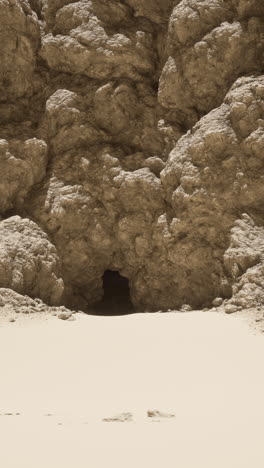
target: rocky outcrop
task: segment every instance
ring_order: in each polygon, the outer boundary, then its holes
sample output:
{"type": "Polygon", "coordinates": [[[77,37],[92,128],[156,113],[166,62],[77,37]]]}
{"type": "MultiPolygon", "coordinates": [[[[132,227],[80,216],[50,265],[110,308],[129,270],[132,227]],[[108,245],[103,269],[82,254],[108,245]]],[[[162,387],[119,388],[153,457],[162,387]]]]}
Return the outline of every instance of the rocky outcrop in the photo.
{"type": "Polygon", "coordinates": [[[40,54],[50,68],[62,72],[77,74],[82,74],[90,78],[100,79],[115,79],[124,77],[134,80],[140,80],[141,76],[152,74],[155,70],[155,54],[153,40],[151,33],[139,30],[133,24],[125,26],[125,21],[129,19],[128,8],[121,4],[110,0],[103,10],[98,2],[80,2],[67,4],[57,12],[52,32],[48,33],[43,39],[40,54]],[[114,29],[119,26],[119,30],[116,34],[114,29]],[[110,32],[106,31],[110,27],[110,32]]]}
{"type": "Polygon", "coordinates": [[[63,292],[63,282],[60,276],[60,263],[54,246],[49,242],[46,234],[33,222],[27,219],[22,219],[18,216],[14,216],[5,220],[0,223],[0,287],[11,289],[19,293],[43,299],[47,303],[52,305],[60,302],[63,292]]]}
{"type": "MultiPolygon", "coordinates": [[[[208,297],[210,293],[228,297],[231,293],[230,271],[226,270],[223,254],[230,241],[230,231],[236,218],[240,218],[240,213],[247,213],[256,219],[256,223],[262,222],[262,205],[264,169],[262,160],[263,152],[261,140],[263,139],[264,79],[260,78],[243,78],[238,80],[227,95],[222,105],[204,117],[181,139],[171,153],[165,169],[161,174],[162,184],[173,213],[173,230],[174,241],[170,253],[174,252],[175,259],[180,266],[179,277],[188,272],[190,282],[194,287],[193,297],[208,297]]],[[[185,280],[186,292],[189,287],[185,280]]]]}
{"type": "Polygon", "coordinates": [[[224,255],[224,263],[233,281],[233,296],[229,303],[246,308],[257,306],[264,303],[264,228],[256,226],[252,218],[244,214],[241,219],[236,221],[234,226],[231,231],[231,243],[224,255]]]}
{"type": "Polygon", "coordinates": [[[37,52],[40,42],[40,28],[36,14],[33,12],[27,0],[1,0],[0,4],[1,16],[1,20],[0,39],[1,43],[0,58],[0,77],[1,103],[7,99],[16,99],[25,96],[29,96],[33,94],[34,90],[34,82],[33,78],[36,64],[37,52]]]}
{"type": "Polygon", "coordinates": [[[258,1],[231,0],[102,1],[96,0],[0,0],[2,32],[4,44],[0,66],[2,93],[0,115],[0,163],[2,178],[0,186],[0,211],[4,219],[0,225],[5,233],[2,237],[3,272],[0,286],[47,301],[85,310],[103,297],[102,277],[106,270],[114,270],[128,278],[133,305],[140,310],[164,310],[188,304],[192,307],[210,306],[215,297],[230,299],[232,303],[245,307],[263,302],[262,232],[264,219],[263,200],[264,81],[263,72],[264,41],[263,36],[264,10],[258,1]],[[10,248],[17,231],[23,260],[16,263],[17,254],[10,248]],[[41,244],[43,249],[40,268],[37,259],[41,244]]]}
{"type": "Polygon", "coordinates": [[[34,185],[40,182],[46,173],[47,157],[47,146],[44,141],[33,138],[25,141],[17,140],[12,140],[8,141],[5,139],[0,139],[0,169],[1,173],[0,196],[0,213],[4,214],[8,210],[21,208],[26,197],[34,185]]]}
{"type": "Polygon", "coordinates": [[[210,110],[220,105],[225,95],[232,84],[237,78],[245,74],[260,70],[263,61],[264,45],[263,30],[264,22],[263,6],[257,6],[257,2],[214,0],[209,1],[199,0],[184,0],[176,3],[170,18],[168,31],[167,52],[169,56],[165,65],[160,79],[159,100],[165,107],[174,108],[182,113],[182,117],[193,123],[210,110]]]}

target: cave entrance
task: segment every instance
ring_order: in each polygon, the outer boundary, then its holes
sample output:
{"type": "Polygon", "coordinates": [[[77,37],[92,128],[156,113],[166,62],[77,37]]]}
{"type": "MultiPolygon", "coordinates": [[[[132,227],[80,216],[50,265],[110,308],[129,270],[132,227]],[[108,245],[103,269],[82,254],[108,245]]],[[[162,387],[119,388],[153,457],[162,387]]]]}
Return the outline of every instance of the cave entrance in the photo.
{"type": "Polygon", "coordinates": [[[125,315],[130,314],[135,312],[130,296],[129,282],[127,278],[121,275],[116,271],[106,270],[103,275],[103,286],[104,294],[102,300],[97,304],[93,308],[96,315],[112,316],[125,315]]]}

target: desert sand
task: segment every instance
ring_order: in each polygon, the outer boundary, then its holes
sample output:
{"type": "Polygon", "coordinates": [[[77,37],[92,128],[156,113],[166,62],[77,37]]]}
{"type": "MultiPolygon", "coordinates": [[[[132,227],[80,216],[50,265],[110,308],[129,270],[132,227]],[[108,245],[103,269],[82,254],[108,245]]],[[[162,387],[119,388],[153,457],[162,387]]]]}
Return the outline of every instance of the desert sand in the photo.
{"type": "Polygon", "coordinates": [[[262,468],[264,464],[263,435],[264,407],[263,403],[264,385],[263,361],[264,343],[262,332],[254,330],[238,316],[209,312],[175,313],[171,312],[113,317],[100,317],[76,313],[73,321],[64,321],[44,313],[16,316],[16,322],[9,321],[14,315],[2,314],[0,321],[0,367],[1,371],[0,404],[0,466],[4,468],[103,468],[107,467],[124,468],[176,467],[185,468],[262,468]],[[103,419],[113,418],[122,413],[132,413],[132,422],[104,422],[103,419]],[[148,417],[147,411],[160,411],[176,417],[148,417]]]}

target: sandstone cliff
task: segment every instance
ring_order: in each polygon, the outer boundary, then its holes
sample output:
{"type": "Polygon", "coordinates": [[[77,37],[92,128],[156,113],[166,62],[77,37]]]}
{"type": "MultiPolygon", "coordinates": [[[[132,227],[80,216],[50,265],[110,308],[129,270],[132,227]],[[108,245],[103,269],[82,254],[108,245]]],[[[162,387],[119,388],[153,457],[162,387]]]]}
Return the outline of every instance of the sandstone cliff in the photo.
{"type": "Polygon", "coordinates": [[[264,304],[264,5],[258,0],[0,0],[1,47],[0,54],[0,166],[1,170],[0,197],[0,288],[10,288],[18,293],[40,298],[52,305],[63,304],[85,310],[102,298],[102,275],[107,270],[113,270],[128,278],[132,302],[138,310],[166,310],[188,304],[197,308],[210,306],[215,297],[227,299],[236,306],[244,308],[264,304]]]}

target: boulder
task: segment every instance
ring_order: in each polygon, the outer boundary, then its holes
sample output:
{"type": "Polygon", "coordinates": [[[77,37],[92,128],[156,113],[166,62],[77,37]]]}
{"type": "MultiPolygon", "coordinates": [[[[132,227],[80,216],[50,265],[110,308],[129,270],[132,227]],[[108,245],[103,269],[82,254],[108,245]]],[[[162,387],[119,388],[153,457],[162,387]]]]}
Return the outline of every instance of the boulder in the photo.
{"type": "Polygon", "coordinates": [[[50,242],[47,235],[31,220],[17,216],[14,216],[0,222],[0,287],[12,289],[18,293],[39,298],[51,305],[58,304],[61,300],[63,292],[63,281],[60,275],[60,262],[55,248],[50,242]]]}

